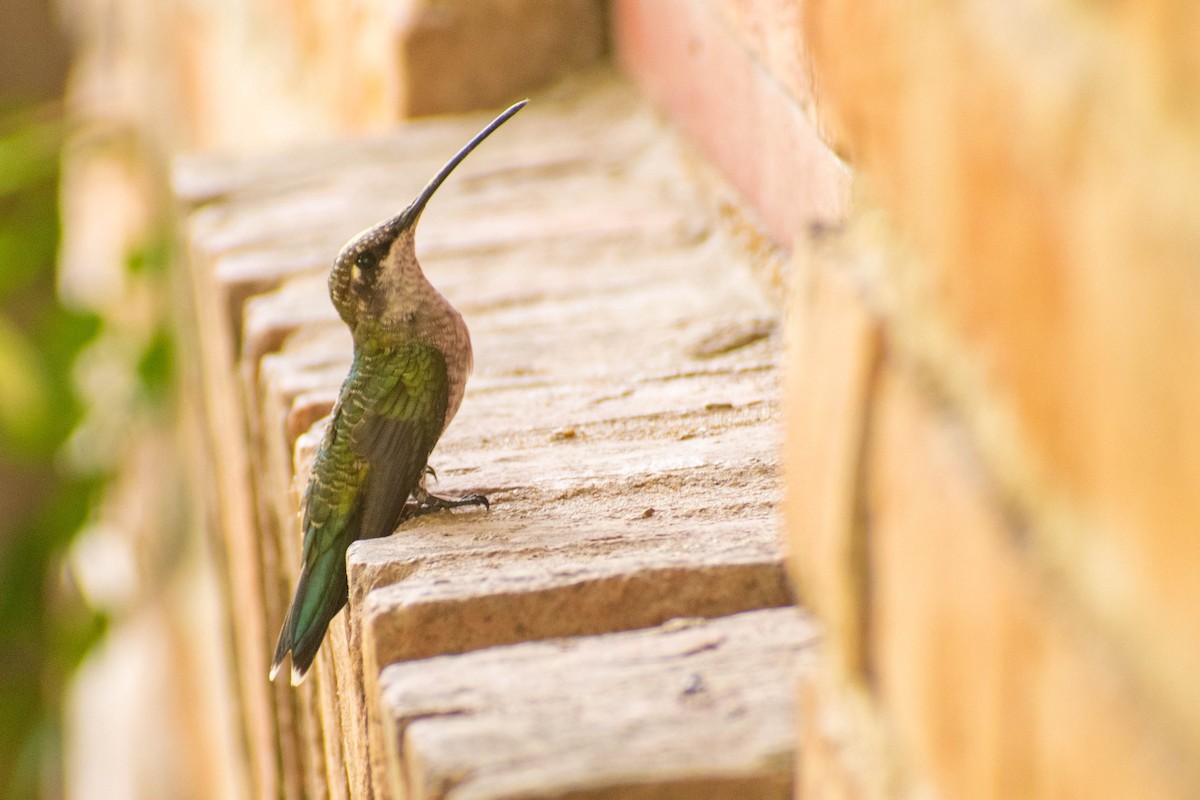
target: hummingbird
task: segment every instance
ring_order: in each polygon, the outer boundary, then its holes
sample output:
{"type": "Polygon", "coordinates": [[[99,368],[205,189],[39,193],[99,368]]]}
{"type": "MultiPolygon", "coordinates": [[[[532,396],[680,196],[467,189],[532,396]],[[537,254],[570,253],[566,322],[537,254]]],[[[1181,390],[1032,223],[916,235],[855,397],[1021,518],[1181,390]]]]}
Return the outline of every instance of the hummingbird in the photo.
{"type": "Polygon", "coordinates": [[[504,111],[451,158],[402,212],[355,236],[337,255],[329,279],[330,298],[353,337],[353,357],[316,455],[302,503],[302,567],[295,594],[280,631],[269,679],[273,680],[290,651],[293,686],[304,680],[333,617],[348,603],[347,550],[352,541],[389,535],[406,519],[435,510],[468,506],[490,506],[481,494],[452,499],[434,496],[424,487],[430,453],[459,408],[473,360],[468,330],[461,315],[426,279],[415,255],[415,230],[425,206],[447,177],[478,145],[526,104],[523,100],[504,111]]]}

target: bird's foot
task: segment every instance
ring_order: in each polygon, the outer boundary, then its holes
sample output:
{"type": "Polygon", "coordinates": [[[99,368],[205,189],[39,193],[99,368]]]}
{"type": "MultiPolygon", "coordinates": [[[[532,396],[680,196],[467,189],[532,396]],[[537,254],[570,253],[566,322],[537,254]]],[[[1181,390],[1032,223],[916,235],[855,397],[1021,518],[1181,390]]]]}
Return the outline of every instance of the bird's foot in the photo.
{"type": "Polygon", "coordinates": [[[482,506],[486,509],[490,509],[490,503],[487,497],[480,495],[471,495],[460,498],[448,498],[433,495],[423,488],[419,488],[413,495],[415,503],[406,508],[405,517],[409,519],[433,512],[469,506],[482,506]]]}

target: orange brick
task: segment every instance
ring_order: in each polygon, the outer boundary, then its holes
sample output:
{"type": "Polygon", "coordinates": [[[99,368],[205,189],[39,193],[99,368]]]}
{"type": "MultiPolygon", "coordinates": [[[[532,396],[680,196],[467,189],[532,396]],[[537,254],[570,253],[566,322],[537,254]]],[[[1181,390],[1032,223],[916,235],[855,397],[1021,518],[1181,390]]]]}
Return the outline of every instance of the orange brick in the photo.
{"type": "Polygon", "coordinates": [[[887,368],[882,375],[870,449],[870,494],[871,653],[882,712],[889,720],[904,758],[948,797],[1192,797],[1180,762],[1171,760],[1161,729],[1149,726],[1135,697],[1120,680],[1120,668],[1086,634],[1058,597],[1047,592],[1020,553],[1017,531],[1007,525],[958,429],[895,370],[887,368]]]}
{"type": "Polygon", "coordinates": [[[831,674],[828,661],[823,659],[816,667],[800,673],[798,698],[800,746],[797,751],[796,784],[796,800],[880,800],[903,795],[897,788],[892,753],[874,707],[861,687],[849,687],[838,677],[831,674]]]}
{"type": "Polygon", "coordinates": [[[789,324],[789,352],[785,388],[785,488],[784,516],[790,576],[802,600],[817,612],[830,628],[829,650],[842,668],[860,674],[863,666],[865,548],[863,522],[856,518],[861,455],[871,377],[879,360],[881,342],[878,322],[867,308],[849,273],[832,257],[820,257],[803,273],[792,303],[789,324]]]}
{"type": "MultiPolygon", "coordinates": [[[[919,303],[899,309],[902,324],[939,327],[945,344],[978,379],[978,392],[961,403],[987,460],[1013,484],[1007,487],[1032,512],[1030,548],[1054,570],[1131,664],[1157,714],[1170,721],[1200,764],[1200,666],[1200,537],[1196,536],[1200,505],[1200,371],[1200,254],[1200,143],[1192,112],[1200,92],[1193,39],[1198,26],[1194,4],[1161,0],[1120,9],[1052,1],[1022,13],[1003,3],[903,8],[887,2],[818,0],[806,5],[806,29],[821,102],[835,117],[854,160],[926,261],[914,271],[897,274],[902,283],[919,287],[919,303]],[[1012,420],[1013,435],[994,433],[984,418],[1012,420]]],[[[962,382],[936,354],[925,353],[942,381],[962,382]]]]}
{"type": "Polygon", "coordinates": [[[823,142],[795,99],[782,89],[777,78],[748,54],[743,43],[718,19],[709,4],[677,0],[618,0],[613,7],[614,36],[621,65],[706,153],[756,209],[777,241],[787,247],[815,221],[832,222],[842,218],[848,201],[849,174],[823,142]]]}

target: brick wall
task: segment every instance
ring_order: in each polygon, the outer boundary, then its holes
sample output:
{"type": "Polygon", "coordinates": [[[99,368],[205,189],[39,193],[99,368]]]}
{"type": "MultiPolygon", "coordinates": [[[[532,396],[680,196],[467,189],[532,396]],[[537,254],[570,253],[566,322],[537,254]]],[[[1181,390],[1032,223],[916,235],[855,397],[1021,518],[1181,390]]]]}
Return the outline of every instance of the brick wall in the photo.
{"type": "Polygon", "coordinates": [[[830,628],[822,674],[802,687],[801,796],[891,796],[929,790],[948,796],[1191,796],[1200,790],[1200,602],[1200,421],[1200,310],[1197,106],[1200,82],[1193,46],[1200,18],[1191,3],[1163,1],[1120,6],[1053,3],[897,4],[858,0],[676,3],[668,16],[654,2],[616,2],[617,49],[624,64],[728,173],[784,242],[796,241],[788,353],[786,535],[795,587],[830,628]],[[828,231],[796,223],[828,219],[812,196],[838,197],[805,163],[829,163],[820,142],[795,138],[800,129],[817,132],[853,169],[856,188],[844,225],[828,231]],[[762,173],[791,190],[773,194],[762,173]]]}
{"type": "MultiPolygon", "coordinates": [[[[1200,564],[1200,427],[1191,411],[1200,406],[1200,275],[1196,266],[1200,73],[1193,49],[1200,19],[1185,0],[1116,5],[1065,3],[892,4],[870,0],[646,0],[536,2],[366,4],[268,3],[152,4],[130,1],[94,18],[90,43],[117,46],[83,51],[79,93],[93,116],[123,116],[153,148],[146,162],[183,148],[269,149],[294,139],[377,129],[399,118],[491,105],[598,56],[611,35],[615,59],[703,157],[719,167],[792,261],[773,286],[788,301],[784,533],[793,587],[828,630],[821,657],[799,680],[799,796],[1190,796],[1200,791],[1200,631],[1195,574],[1200,564]]],[[[332,702],[340,683],[318,676],[298,698],[261,680],[275,608],[239,625],[244,733],[257,756],[245,784],[292,797],[321,792],[320,771],[346,754],[344,795],[359,796],[371,776],[353,737],[341,742],[321,721],[340,713],[360,729],[368,712],[332,702]]],[[[237,353],[244,300],[325,268],[334,238],[245,243],[274,233],[230,217],[226,273],[237,285],[206,310],[220,315],[224,384],[209,385],[235,423],[259,401],[309,411],[288,416],[288,446],[326,404],[340,374],[314,355],[308,380],[254,394],[279,375],[253,372],[265,352],[237,353]],[[245,357],[252,371],[230,372],[245,357]]],[[[264,598],[254,499],[241,471],[220,474],[223,509],[251,561],[231,560],[233,597],[280,604],[285,582],[276,572],[264,598]]],[[[213,202],[253,185],[257,168],[277,177],[286,208],[288,158],[275,156],[182,191],[193,203],[213,202]]],[[[263,518],[287,520],[290,451],[281,445],[264,472],[276,486],[263,518]]],[[[663,211],[641,208],[606,224],[661,242],[663,211]]],[[[290,314],[281,328],[314,322],[286,303],[321,292],[284,288],[272,297],[290,314]]],[[[348,622],[334,627],[336,659],[360,656],[348,622]]],[[[597,234],[592,213],[562,223],[584,238],[597,234]]],[[[82,243],[104,226],[94,219],[66,223],[82,243]]],[[[739,225],[740,203],[726,201],[718,214],[739,225]]],[[[307,150],[315,171],[342,163],[307,150]]],[[[736,410],[753,416],[770,405],[760,397],[736,410]]],[[[722,428],[706,420],[676,442],[722,428]]],[[[684,248],[693,230],[670,222],[684,248]]],[[[563,424],[561,441],[576,441],[576,428],[563,424]]],[[[398,687],[421,677],[395,671],[398,687]]],[[[290,338],[301,351],[320,339],[290,338]]],[[[591,121],[572,135],[596,134],[591,121]]]]}

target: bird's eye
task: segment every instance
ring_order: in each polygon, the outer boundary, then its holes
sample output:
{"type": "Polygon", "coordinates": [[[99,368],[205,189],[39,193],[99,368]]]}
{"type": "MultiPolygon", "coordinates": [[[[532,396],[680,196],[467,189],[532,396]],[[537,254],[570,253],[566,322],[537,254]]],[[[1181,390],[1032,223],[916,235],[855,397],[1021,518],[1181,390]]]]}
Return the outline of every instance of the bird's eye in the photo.
{"type": "Polygon", "coordinates": [[[369,253],[365,252],[360,252],[355,257],[351,266],[351,272],[352,280],[358,282],[366,275],[370,275],[372,270],[373,262],[369,253]]]}

